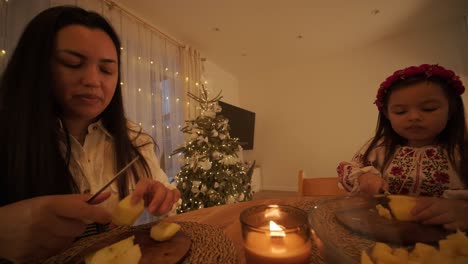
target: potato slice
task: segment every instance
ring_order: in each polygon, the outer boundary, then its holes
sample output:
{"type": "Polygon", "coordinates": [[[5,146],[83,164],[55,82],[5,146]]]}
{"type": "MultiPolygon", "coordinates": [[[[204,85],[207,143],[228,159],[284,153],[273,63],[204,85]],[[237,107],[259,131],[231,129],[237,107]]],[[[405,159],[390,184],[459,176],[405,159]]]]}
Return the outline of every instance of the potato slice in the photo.
{"type": "Polygon", "coordinates": [[[411,253],[409,257],[410,260],[415,260],[420,261],[424,263],[425,262],[430,258],[437,254],[438,250],[434,247],[423,243],[416,243],[414,248],[411,253]]]}
{"type": "Polygon", "coordinates": [[[388,219],[392,219],[391,213],[390,213],[389,209],[386,208],[380,204],[377,204],[376,207],[377,210],[379,215],[383,217],[388,219]]]}
{"type": "Polygon", "coordinates": [[[138,264],[142,256],[141,250],[138,244],[135,244],[130,248],[122,254],[115,257],[111,263],[114,264],[138,264]]]}
{"type": "Polygon", "coordinates": [[[180,230],[181,226],[175,223],[173,223],[161,221],[155,225],[151,228],[150,235],[154,240],[159,241],[163,241],[168,240],[171,238],[180,230]]]}
{"type": "Polygon", "coordinates": [[[362,250],[361,253],[361,262],[359,263],[364,264],[373,264],[373,262],[365,250],[362,250]]]}
{"type": "MultiPolygon", "coordinates": [[[[116,257],[125,254],[130,248],[134,247],[134,240],[135,236],[131,236],[127,238],[119,241],[115,243],[103,248],[85,257],[85,264],[98,264],[113,263],[116,261],[116,257]]],[[[138,249],[139,251],[139,246],[138,249]]],[[[141,253],[140,256],[141,258],[141,253]]]]}
{"type": "Polygon", "coordinates": [[[126,225],[129,226],[133,224],[141,214],[144,209],[144,202],[142,198],[136,205],[131,205],[131,195],[128,195],[118,203],[112,214],[112,221],[115,225],[120,226],[126,225]]]}
{"type": "Polygon", "coordinates": [[[376,263],[396,264],[400,264],[399,258],[398,257],[393,255],[392,253],[393,249],[388,245],[384,243],[378,242],[376,242],[371,254],[373,258],[376,263]]]}
{"type": "Polygon", "coordinates": [[[407,262],[409,257],[409,253],[407,249],[405,248],[398,248],[394,250],[393,255],[399,258],[400,263],[405,263],[407,262]]]}
{"type": "Polygon", "coordinates": [[[416,198],[414,197],[402,195],[389,195],[388,198],[390,199],[389,204],[389,206],[393,214],[397,220],[402,221],[415,221],[415,217],[411,214],[411,211],[416,204],[416,198]]]}

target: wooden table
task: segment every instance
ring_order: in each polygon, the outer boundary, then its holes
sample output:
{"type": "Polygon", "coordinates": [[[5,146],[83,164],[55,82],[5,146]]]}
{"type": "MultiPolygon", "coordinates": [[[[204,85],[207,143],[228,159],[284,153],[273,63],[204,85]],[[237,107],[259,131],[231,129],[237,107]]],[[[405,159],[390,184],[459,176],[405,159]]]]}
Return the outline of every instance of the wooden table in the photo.
{"type": "Polygon", "coordinates": [[[245,259],[241,229],[239,217],[241,212],[245,209],[257,205],[284,204],[293,206],[297,203],[302,201],[311,201],[311,202],[323,197],[291,197],[279,199],[267,199],[257,200],[233,204],[205,208],[173,216],[167,218],[168,221],[183,221],[194,222],[211,225],[222,229],[225,233],[234,243],[237,249],[239,258],[239,263],[245,263],[245,259]]]}

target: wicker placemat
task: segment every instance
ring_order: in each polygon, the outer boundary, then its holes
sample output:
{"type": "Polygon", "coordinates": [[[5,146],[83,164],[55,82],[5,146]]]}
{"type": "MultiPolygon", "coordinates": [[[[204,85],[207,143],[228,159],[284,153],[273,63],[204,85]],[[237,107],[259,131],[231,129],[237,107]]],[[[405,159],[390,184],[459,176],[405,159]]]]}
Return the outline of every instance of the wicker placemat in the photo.
{"type": "MultiPolygon", "coordinates": [[[[192,243],[188,254],[185,258],[182,263],[186,264],[195,263],[237,263],[237,251],[234,244],[225,234],[221,229],[213,226],[191,222],[175,222],[181,225],[181,230],[190,237],[192,243]]],[[[70,263],[85,249],[91,245],[99,241],[107,240],[111,238],[117,237],[136,229],[150,229],[154,222],[149,224],[133,227],[119,227],[104,233],[90,237],[85,238],[76,242],[73,246],[62,253],[46,260],[44,263],[70,263]]]]}

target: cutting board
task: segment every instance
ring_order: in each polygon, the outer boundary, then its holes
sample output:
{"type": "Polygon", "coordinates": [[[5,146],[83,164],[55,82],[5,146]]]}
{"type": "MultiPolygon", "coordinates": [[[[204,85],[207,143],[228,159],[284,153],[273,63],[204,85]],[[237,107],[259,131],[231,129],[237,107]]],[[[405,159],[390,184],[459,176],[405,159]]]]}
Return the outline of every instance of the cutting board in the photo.
{"type": "MultiPolygon", "coordinates": [[[[390,219],[385,218],[379,215],[375,207],[367,206],[345,210],[336,211],[335,216],[338,222],[355,232],[368,237],[370,239],[377,241],[385,242],[402,245],[413,245],[417,242],[421,242],[429,244],[436,244],[440,239],[444,239],[449,233],[439,226],[424,225],[414,222],[407,222],[390,219]]],[[[368,205],[377,204],[371,202],[368,205]]]]}
{"type": "Polygon", "coordinates": [[[140,260],[139,264],[161,263],[170,264],[181,263],[188,253],[192,243],[189,237],[184,232],[180,231],[173,237],[169,240],[161,242],[153,240],[150,236],[150,231],[146,229],[144,230],[140,229],[138,230],[134,230],[113,236],[97,242],[86,248],[84,248],[69,262],[74,263],[84,263],[85,256],[107,246],[133,235],[135,235],[134,243],[139,245],[142,253],[142,257],[140,260]]]}

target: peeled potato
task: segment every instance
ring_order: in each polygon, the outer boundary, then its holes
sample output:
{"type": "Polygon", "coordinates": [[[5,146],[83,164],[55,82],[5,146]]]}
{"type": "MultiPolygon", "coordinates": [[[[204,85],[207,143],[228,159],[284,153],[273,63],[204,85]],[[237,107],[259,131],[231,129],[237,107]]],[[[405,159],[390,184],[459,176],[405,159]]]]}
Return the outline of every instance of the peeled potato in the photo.
{"type": "Polygon", "coordinates": [[[438,253],[438,251],[435,247],[422,243],[416,243],[414,248],[409,256],[410,261],[411,260],[417,260],[423,262],[424,262],[432,257],[438,253]]]}
{"type": "Polygon", "coordinates": [[[415,217],[411,214],[411,210],[413,209],[416,204],[416,198],[410,196],[398,195],[389,195],[388,198],[390,199],[389,204],[389,206],[393,214],[397,220],[402,221],[416,221],[415,217]]]}
{"type": "Polygon", "coordinates": [[[129,264],[138,263],[141,257],[141,253],[140,249],[138,245],[134,245],[134,236],[130,236],[111,245],[103,248],[85,257],[85,264],[101,264],[127,263],[129,264]],[[120,261],[125,259],[125,262],[120,261]]]}
{"type": "Polygon", "coordinates": [[[151,228],[150,235],[154,240],[159,241],[163,241],[167,240],[171,238],[180,230],[181,226],[175,223],[164,222],[162,221],[155,225],[151,228]]]}
{"type": "Polygon", "coordinates": [[[382,204],[377,204],[376,207],[377,210],[379,215],[383,217],[388,219],[392,219],[392,217],[390,211],[386,208],[381,205],[382,204]]]}
{"type": "Polygon", "coordinates": [[[361,264],[373,264],[372,260],[371,259],[368,254],[367,254],[365,250],[362,250],[361,253],[361,264]]]}
{"type": "Polygon", "coordinates": [[[131,205],[131,195],[128,195],[118,203],[112,214],[112,221],[115,225],[120,226],[126,225],[128,226],[132,225],[141,214],[144,209],[144,202],[142,198],[136,205],[131,205]]]}

